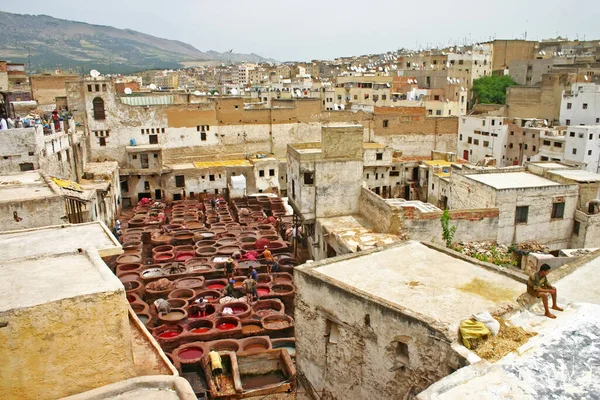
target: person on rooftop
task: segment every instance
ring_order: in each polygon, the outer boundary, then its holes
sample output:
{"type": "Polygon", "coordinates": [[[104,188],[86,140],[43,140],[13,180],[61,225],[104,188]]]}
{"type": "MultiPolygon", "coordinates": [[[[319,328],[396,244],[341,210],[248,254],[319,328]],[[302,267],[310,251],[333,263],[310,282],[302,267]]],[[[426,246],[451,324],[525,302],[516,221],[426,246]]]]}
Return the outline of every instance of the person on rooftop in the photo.
{"type": "Polygon", "coordinates": [[[270,276],[271,272],[271,269],[274,263],[274,259],[272,254],[270,250],[269,251],[268,246],[265,245],[263,250],[262,255],[265,259],[267,264],[267,272],[270,276]]]}
{"type": "Polygon", "coordinates": [[[548,299],[547,295],[550,294],[553,302],[552,309],[558,311],[562,311],[564,310],[557,305],[557,289],[550,284],[547,279],[547,276],[551,269],[551,267],[547,264],[543,264],[538,271],[530,276],[527,283],[527,292],[533,296],[541,298],[544,306],[546,317],[554,319],[556,316],[550,312],[548,305],[548,299]]]}

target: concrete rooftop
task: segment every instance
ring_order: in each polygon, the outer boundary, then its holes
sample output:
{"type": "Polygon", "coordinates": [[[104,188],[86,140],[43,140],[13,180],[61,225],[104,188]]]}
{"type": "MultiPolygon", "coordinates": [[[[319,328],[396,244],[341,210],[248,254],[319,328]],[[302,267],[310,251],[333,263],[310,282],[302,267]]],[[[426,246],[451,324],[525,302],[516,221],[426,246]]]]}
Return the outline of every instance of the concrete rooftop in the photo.
{"type": "Polygon", "coordinates": [[[60,193],[55,193],[39,172],[35,171],[30,171],[17,174],[0,176],[0,202],[19,201],[24,201],[56,196],[60,196],[60,193]]]}
{"type": "Polygon", "coordinates": [[[600,181],[600,174],[595,173],[583,170],[567,169],[562,169],[558,170],[552,170],[551,173],[577,182],[596,182],[600,181]]]}
{"type": "Polygon", "coordinates": [[[3,250],[3,256],[0,262],[0,312],[12,309],[25,308],[58,300],[77,296],[122,289],[122,284],[101,259],[99,253],[104,255],[117,254],[122,251],[120,245],[100,222],[62,227],[50,227],[0,234],[0,245],[3,250]]]}
{"type": "Polygon", "coordinates": [[[552,284],[557,287],[559,297],[568,299],[569,301],[594,303],[600,305],[600,252],[596,252],[597,256],[580,266],[558,281],[552,284]]]}
{"type": "Polygon", "coordinates": [[[403,244],[369,254],[356,257],[315,267],[315,271],[346,285],[408,310],[426,319],[433,320],[446,327],[481,311],[495,308],[500,302],[512,302],[526,290],[525,285],[505,276],[430,248],[416,241],[408,241],[403,244]]]}
{"type": "Polygon", "coordinates": [[[506,173],[498,173],[465,175],[466,177],[494,188],[498,190],[526,188],[533,188],[555,186],[559,186],[560,184],[550,180],[531,173],[523,172],[510,172],[506,173]]]}

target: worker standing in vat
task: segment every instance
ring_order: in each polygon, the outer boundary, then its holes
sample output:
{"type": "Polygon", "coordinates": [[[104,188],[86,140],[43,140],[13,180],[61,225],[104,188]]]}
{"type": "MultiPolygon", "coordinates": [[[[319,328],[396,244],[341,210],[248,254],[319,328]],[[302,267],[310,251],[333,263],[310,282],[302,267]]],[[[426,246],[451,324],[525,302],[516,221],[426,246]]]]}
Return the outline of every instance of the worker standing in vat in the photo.
{"type": "Polygon", "coordinates": [[[221,387],[221,376],[223,371],[222,368],[221,356],[216,351],[212,350],[209,352],[209,356],[211,367],[211,373],[218,391],[220,391],[221,387]]]}
{"type": "Polygon", "coordinates": [[[247,279],[243,281],[243,285],[246,295],[247,303],[250,304],[253,302],[254,298],[258,299],[257,285],[257,281],[253,279],[252,274],[249,273],[247,279]]]}
{"type": "Polygon", "coordinates": [[[228,277],[233,278],[235,270],[236,270],[236,266],[233,259],[230,257],[226,260],[225,265],[225,275],[228,277]]]}
{"type": "Polygon", "coordinates": [[[531,295],[542,299],[545,311],[545,316],[553,319],[557,317],[549,311],[547,294],[550,294],[553,302],[552,309],[558,311],[562,311],[564,310],[557,305],[557,289],[550,285],[546,277],[552,268],[547,264],[543,264],[538,271],[530,276],[527,283],[527,292],[531,295]]]}
{"type": "Polygon", "coordinates": [[[272,254],[270,251],[267,246],[264,246],[264,251],[263,249],[262,255],[265,259],[267,263],[267,272],[270,276],[272,265],[273,267],[274,259],[272,254]]]}
{"type": "Polygon", "coordinates": [[[251,264],[249,267],[249,275],[256,281],[258,281],[258,274],[257,272],[251,264]]]}

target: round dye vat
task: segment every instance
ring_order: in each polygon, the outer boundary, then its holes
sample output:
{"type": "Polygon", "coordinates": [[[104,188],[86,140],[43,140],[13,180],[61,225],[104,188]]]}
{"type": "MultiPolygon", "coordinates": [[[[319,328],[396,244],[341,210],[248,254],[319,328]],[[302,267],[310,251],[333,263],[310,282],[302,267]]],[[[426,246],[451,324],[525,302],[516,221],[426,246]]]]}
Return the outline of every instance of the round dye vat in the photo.
{"type": "Polygon", "coordinates": [[[182,253],[178,255],[177,255],[175,259],[177,261],[183,262],[195,257],[195,254],[193,253],[182,253]]]}
{"type": "Polygon", "coordinates": [[[261,327],[257,325],[252,325],[251,323],[250,325],[246,325],[242,327],[242,333],[247,334],[253,333],[257,332],[261,330],[261,327]]]}
{"type": "Polygon", "coordinates": [[[129,295],[128,294],[127,299],[129,303],[134,303],[132,302],[136,301],[136,298],[133,296],[129,295]]]}
{"type": "Polygon", "coordinates": [[[177,331],[167,330],[158,335],[159,338],[171,338],[176,337],[181,333],[177,331]]]}
{"type": "Polygon", "coordinates": [[[192,333],[205,333],[209,331],[210,329],[211,328],[203,327],[199,327],[201,328],[197,328],[190,331],[192,333]]]}
{"type": "Polygon", "coordinates": [[[203,350],[201,348],[191,347],[183,350],[178,353],[179,358],[187,360],[196,359],[202,357],[203,354],[203,350]]]}
{"type": "Polygon", "coordinates": [[[220,283],[213,283],[208,285],[207,288],[211,290],[222,290],[225,286],[224,284],[220,283]]]}
{"type": "Polygon", "coordinates": [[[259,288],[258,287],[257,292],[259,296],[260,297],[264,296],[269,295],[270,291],[269,289],[265,288],[259,288]]]}
{"type": "Polygon", "coordinates": [[[223,323],[218,325],[217,324],[216,328],[223,331],[228,330],[234,329],[236,326],[235,324],[231,323],[223,323]]]}
{"type": "Polygon", "coordinates": [[[230,307],[234,315],[235,314],[239,314],[244,312],[247,310],[243,307],[230,307]]]}
{"type": "Polygon", "coordinates": [[[168,260],[172,258],[172,254],[170,253],[160,253],[156,255],[154,257],[157,261],[161,261],[168,260]]]}
{"type": "Polygon", "coordinates": [[[182,319],[185,315],[183,312],[179,311],[174,311],[160,317],[165,320],[178,320],[182,319]]]}
{"type": "Polygon", "coordinates": [[[247,352],[255,352],[262,351],[268,349],[268,346],[263,343],[254,343],[244,347],[244,351],[247,352]]]}
{"type": "Polygon", "coordinates": [[[243,282],[235,282],[234,284],[234,288],[239,288],[243,286],[243,282]]]}

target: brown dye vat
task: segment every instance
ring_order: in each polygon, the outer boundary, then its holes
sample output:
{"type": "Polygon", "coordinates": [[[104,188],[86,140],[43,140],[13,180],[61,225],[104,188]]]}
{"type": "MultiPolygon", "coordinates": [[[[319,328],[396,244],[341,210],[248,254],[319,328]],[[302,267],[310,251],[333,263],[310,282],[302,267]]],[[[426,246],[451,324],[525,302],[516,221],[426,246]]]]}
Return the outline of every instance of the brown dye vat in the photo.
{"type": "Polygon", "coordinates": [[[169,313],[165,314],[166,313],[159,313],[158,315],[158,319],[162,322],[168,324],[173,324],[183,320],[188,317],[187,311],[183,309],[172,309],[169,313]]]}
{"type": "Polygon", "coordinates": [[[239,245],[238,239],[235,237],[225,237],[227,238],[222,238],[217,241],[216,244],[220,246],[224,246],[231,245],[235,246],[239,245]]]}
{"type": "Polygon", "coordinates": [[[242,244],[240,245],[249,244],[253,246],[257,239],[255,236],[245,236],[239,238],[239,242],[242,244]]]}
{"type": "Polygon", "coordinates": [[[277,370],[275,371],[261,375],[241,375],[240,378],[241,384],[243,389],[249,391],[247,390],[262,389],[271,386],[280,385],[285,382],[287,378],[285,376],[282,370],[277,370]]]}
{"type": "MultiPolygon", "coordinates": [[[[131,271],[129,272],[125,272],[118,276],[122,283],[124,283],[132,281],[138,281],[140,280],[140,276],[139,272],[135,271],[131,271]]],[[[123,264],[126,265],[132,265],[130,264],[123,264]]],[[[119,267],[118,265],[117,268],[119,267]]]]}
{"type": "Polygon", "coordinates": [[[218,352],[219,351],[229,351],[236,352],[239,350],[240,346],[238,342],[234,340],[216,340],[218,341],[211,342],[208,346],[211,351],[213,350],[218,352]]]}
{"type": "Polygon", "coordinates": [[[222,294],[220,291],[214,290],[204,290],[206,291],[201,291],[196,293],[194,300],[198,298],[202,297],[209,301],[210,303],[215,302],[216,302],[221,298],[222,294]]]}
{"type": "Polygon", "coordinates": [[[142,234],[127,234],[122,236],[122,240],[125,242],[134,241],[141,241],[142,237],[142,234]]]}
{"type": "Polygon", "coordinates": [[[169,235],[154,235],[151,239],[151,244],[157,246],[170,244],[173,240],[173,236],[169,235]]]}
{"type": "Polygon", "coordinates": [[[265,234],[261,233],[261,237],[269,240],[272,242],[278,241],[280,238],[278,235],[274,234],[265,234]]]}
{"type": "Polygon", "coordinates": [[[181,230],[183,229],[183,226],[180,224],[167,224],[169,225],[164,225],[163,228],[166,232],[169,232],[181,230]]]}
{"type": "Polygon", "coordinates": [[[135,249],[135,250],[143,248],[142,247],[142,242],[140,241],[124,241],[122,245],[122,248],[125,250],[135,249]]]}
{"type": "Polygon", "coordinates": [[[241,247],[237,246],[222,246],[224,247],[220,247],[217,251],[217,254],[222,255],[232,255],[235,251],[239,251],[241,247]]]}
{"type": "Polygon", "coordinates": [[[174,247],[171,245],[160,245],[153,248],[152,251],[153,254],[160,253],[169,252],[173,252],[174,247]]]}
{"type": "Polygon", "coordinates": [[[176,244],[189,244],[193,243],[194,238],[194,234],[191,231],[187,230],[183,230],[175,232],[174,231],[173,237],[174,235],[174,240],[176,244]]]}
{"type": "Polygon", "coordinates": [[[123,282],[123,285],[126,291],[126,294],[134,294],[134,293],[141,297],[143,296],[144,290],[144,286],[141,282],[134,280],[130,280],[132,281],[123,282]]]}
{"type": "Polygon", "coordinates": [[[205,282],[203,277],[188,277],[190,278],[185,278],[177,279],[174,283],[176,288],[179,289],[193,289],[191,290],[203,288],[204,282],[205,282]]]}
{"type": "Polygon", "coordinates": [[[293,285],[289,284],[273,284],[271,288],[272,293],[278,295],[284,296],[289,295],[294,293],[295,289],[293,285]]]}
{"type": "Polygon", "coordinates": [[[272,277],[268,274],[258,274],[258,283],[261,284],[266,284],[271,283],[272,279],[272,277]]]}
{"type": "Polygon", "coordinates": [[[293,325],[293,319],[287,315],[281,314],[272,314],[261,319],[261,322],[264,328],[269,331],[276,331],[286,329],[293,325]]]}
{"type": "Polygon", "coordinates": [[[277,284],[284,283],[292,284],[293,280],[293,276],[291,274],[283,272],[277,272],[279,273],[274,273],[272,274],[273,282],[277,284]]]}
{"type": "Polygon", "coordinates": [[[243,341],[241,351],[248,353],[255,353],[264,351],[270,349],[270,341],[266,339],[260,338],[251,338],[243,341]]]}
{"type": "Polygon", "coordinates": [[[152,255],[152,261],[155,263],[168,263],[173,261],[174,257],[174,253],[172,252],[165,252],[161,253],[157,253],[152,255]]]}
{"type": "Polygon", "coordinates": [[[217,249],[216,247],[208,246],[204,246],[202,247],[198,247],[196,250],[196,254],[200,257],[211,257],[217,254],[217,249]]]}
{"type": "Polygon", "coordinates": [[[238,267],[241,268],[247,269],[248,268],[251,266],[255,268],[259,268],[261,265],[262,264],[258,261],[250,260],[245,260],[247,261],[242,261],[238,262],[238,267]]]}
{"type": "Polygon", "coordinates": [[[124,249],[123,255],[134,255],[141,256],[142,254],[142,250],[141,248],[137,249],[133,249],[129,248],[131,249],[124,249]]]}
{"type": "Polygon", "coordinates": [[[184,288],[182,289],[176,289],[169,293],[168,298],[171,299],[178,299],[176,298],[182,299],[189,300],[195,297],[196,295],[195,291],[191,289],[184,288]]]}
{"type": "Polygon", "coordinates": [[[187,222],[187,224],[186,225],[188,229],[192,230],[204,228],[204,224],[202,222],[198,221],[195,221],[191,222],[187,222]]]}
{"type": "Polygon", "coordinates": [[[187,299],[181,298],[170,297],[166,300],[171,306],[171,308],[184,308],[188,307],[189,303],[188,303],[187,299]]]}
{"type": "Polygon", "coordinates": [[[247,251],[254,250],[255,250],[255,245],[256,241],[255,241],[251,243],[246,242],[241,244],[240,248],[247,251]]]}
{"type": "Polygon", "coordinates": [[[192,253],[195,249],[195,246],[193,245],[177,245],[179,246],[174,246],[174,251],[175,253],[184,252],[188,252],[192,251],[192,253]]]}
{"type": "Polygon", "coordinates": [[[214,247],[215,243],[216,245],[217,240],[216,239],[214,240],[203,240],[196,242],[195,247],[197,248],[195,249],[202,247],[214,247]]]}
{"type": "Polygon", "coordinates": [[[261,317],[263,317],[274,314],[283,314],[284,310],[284,307],[281,301],[273,299],[266,299],[264,300],[260,300],[255,303],[252,307],[255,314],[261,317]]]}
{"type": "MultiPolygon", "coordinates": [[[[184,223],[184,222],[183,218],[175,218],[171,219],[171,222],[178,225],[183,225],[184,223]]],[[[171,232],[173,232],[172,230],[171,232]]]]}
{"type": "Polygon", "coordinates": [[[133,264],[140,263],[143,261],[142,260],[141,256],[135,255],[123,254],[118,257],[116,261],[117,264],[133,264]]]}
{"type": "Polygon", "coordinates": [[[149,311],[149,307],[146,303],[140,302],[133,302],[135,303],[130,303],[130,305],[133,310],[136,314],[141,313],[148,313],[149,311]]]}
{"type": "Polygon", "coordinates": [[[141,322],[146,326],[149,327],[152,322],[152,318],[150,314],[147,312],[139,312],[141,313],[136,313],[136,315],[141,322]]]}
{"type": "Polygon", "coordinates": [[[254,323],[243,324],[242,329],[242,333],[245,335],[252,335],[257,333],[258,332],[262,331],[262,327],[260,326],[258,322],[254,323]]]}

